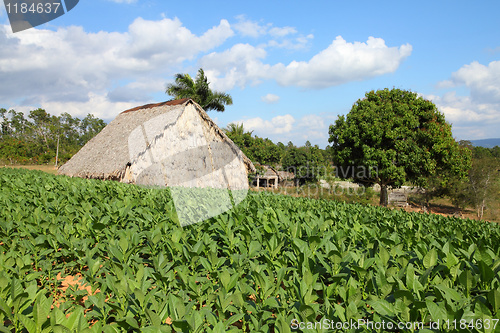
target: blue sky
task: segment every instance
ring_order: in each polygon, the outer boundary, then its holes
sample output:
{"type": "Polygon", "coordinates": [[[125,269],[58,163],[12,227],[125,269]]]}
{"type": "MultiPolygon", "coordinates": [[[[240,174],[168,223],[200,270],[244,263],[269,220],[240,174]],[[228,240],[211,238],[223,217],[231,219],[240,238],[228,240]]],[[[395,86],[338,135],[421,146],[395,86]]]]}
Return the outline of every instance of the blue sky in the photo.
{"type": "Polygon", "coordinates": [[[171,82],[175,73],[196,74],[198,68],[203,67],[213,87],[231,94],[235,103],[222,113],[212,111],[208,114],[223,128],[230,122],[242,122],[246,129],[277,142],[302,144],[307,140],[324,148],[328,143],[328,127],[339,115],[348,113],[353,104],[368,91],[394,87],[413,91],[434,102],[452,125],[453,133],[457,139],[475,139],[500,137],[500,1],[484,1],[476,4],[469,1],[326,1],[194,1],[170,2],[151,0],[139,1],[83,0],[65,15],[41,26],[13,34],[4,7],[0,8],[0,107],[25,111],[40,107],[55,115],[65,112],[81,117],[91,113],[110,122],[120,111],[139,105],[171,99],[164,92],[165,85],[171,82]]]}

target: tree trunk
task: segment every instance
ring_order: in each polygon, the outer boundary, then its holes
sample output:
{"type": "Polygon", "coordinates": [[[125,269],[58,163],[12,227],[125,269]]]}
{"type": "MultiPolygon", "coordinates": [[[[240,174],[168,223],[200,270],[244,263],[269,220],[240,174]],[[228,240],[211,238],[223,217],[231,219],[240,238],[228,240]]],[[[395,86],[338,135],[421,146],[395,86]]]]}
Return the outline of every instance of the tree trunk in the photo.
{"type": "Polygon", "coordinates": [[[380,184],[381,189],[380,194],[380,205],[386,207],[388,204],[388,190],[387,185],[383,184],[380,184]]]}
{"type": "Polygon", "coordinates": [[[58,164],[58,160],[59,144],[59,136],[58,134],[57,139],[58,137],[57,142],[56,154],[55,161],[55,166],[57,169],[58,164]]]}
{"type": "Polygon", "coordinates": [[[485,203],[485,199],[483,199],[480,207],[480,211],[479,218],[482,219],[484,214],[485,203]]]}

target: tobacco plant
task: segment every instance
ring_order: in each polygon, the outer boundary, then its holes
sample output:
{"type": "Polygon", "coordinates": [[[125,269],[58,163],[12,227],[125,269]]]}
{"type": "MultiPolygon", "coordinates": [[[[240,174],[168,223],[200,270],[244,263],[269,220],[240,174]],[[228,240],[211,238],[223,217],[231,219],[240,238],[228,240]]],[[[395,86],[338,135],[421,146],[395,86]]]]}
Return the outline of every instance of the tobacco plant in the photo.
{"type": "MultiPolygon", "coordinates": [[[[244,201],[232,210],[201,223],[180,228],[169,189],[149,189],[121,183],[54,176],[35,171],[0,169],[0,330],[4,332],[287,332],[295,331],[314,332],[333,331],[324,327],[294,329],[293,322],[344,322],[362,320],[376,322],[448,322],[448,328],[432,329],[428,327],[422,331],[492,332],[500,330],[500,324],[493,328],[494,320],[500,319],[500,229],[496,224],[424,214],[410,213],[378,207],[251,192],[244,201]],[[492,322],[489,328],[478,323],[492,322]]],[[[364,327],[341,331],[373,331],[364,327]]],[[[412,329],[394,330],[404,332],[412,329]]]]}

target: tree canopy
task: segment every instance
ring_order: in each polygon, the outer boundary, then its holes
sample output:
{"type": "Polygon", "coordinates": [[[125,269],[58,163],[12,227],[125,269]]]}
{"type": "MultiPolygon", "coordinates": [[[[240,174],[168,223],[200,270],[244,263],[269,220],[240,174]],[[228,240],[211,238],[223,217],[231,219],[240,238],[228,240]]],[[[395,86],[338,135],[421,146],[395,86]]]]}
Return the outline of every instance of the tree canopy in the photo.
{"type": "Polygon", "coordinates": [[[251,132],[244,130],[243,124],[230,123],[225,129],[225,132],[228,136],[243,152],[252,162],[258,165],[270,165],[282,170],[292,172],[301,182],[318,180],[325,172],[328,163],[323,150],[307,141],[303,147],[296,147],[292,142],[288,142],[287,146],[280,142],[274,144],[270,139],[253,136],[251,132]]]}
{"type": "Polygon", "coordinates": [[[452,136],[451,125],[446,122],[444,116],[431,101],[426,100],[413,92],[397,89],[385,89],[367,92],[364,98],[358,100],[346,116],[340,116],[329,129],[329,141],[332,145],[334,161],[338,168],[345,170],[351,168],[354,181],[370,185],[377,182],[381,187],[380,205],[387,205],[387,187],[399,187],[408,181],[418,186],[425,187],[429,178],[438,174],[455,175],[466,178],[471,162],[470,150],[460,147],[452,136]]]}
{"type": "Polygon", "coordinates": [[[51,115],[41,108],[30,111],[27,117],[21,112],[0,108],[0,162],[14,164],[37,164],[55,161],[59,141],[58,159],[62,162],[66,161],[75,153],[89,140],[101,131],[106,125],[104,121],[89,114],[81,120],[65,112],[60,116],[51,115]]]}
{"type": "Polygon", "coordinates": [[[202,107],[205,111],[214,110],[221,112],[225,111],[225,105],[233,105],[232,97],[228,94],[223,92],[213,91],[209,88],[210,83],[207,78],[202,68],[200,68],[194,81],[189,74],[175,74],[175,82],[167,85],[166,89],[166,93],[176,99],[191,98],[202,107]]]}
{"type": "Polygon", "coordinates": [[[264,165],[275,165],[279,164],[283,154],[283,151],[279,145],[275,145],[269,138],[262,138],[252,135],[252,131],[245,131],[242,124],[229,123],[225,131],[228,136],[243,152],[252,162],[264,165]]]}

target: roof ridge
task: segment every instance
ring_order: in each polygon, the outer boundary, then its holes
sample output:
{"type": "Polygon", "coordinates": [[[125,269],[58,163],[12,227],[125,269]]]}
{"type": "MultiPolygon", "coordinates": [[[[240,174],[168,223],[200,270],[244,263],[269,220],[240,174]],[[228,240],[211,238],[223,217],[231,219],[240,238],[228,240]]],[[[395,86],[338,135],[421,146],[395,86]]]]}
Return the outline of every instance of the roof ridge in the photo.
{"type": "Polygon", "coordinates": [[[182,98],[184,99],[171,100],[159,103],[152,103],[140,106],[139,106],[126,110],[120,113],[126,113],[136,111],[143,109],[147,109],[156,107],[167,106],[172,106],[181,105],[186,103],[190,101],[192,101],[192,99],[188,98],[182,98]]]}

